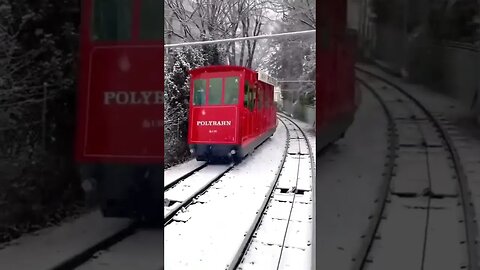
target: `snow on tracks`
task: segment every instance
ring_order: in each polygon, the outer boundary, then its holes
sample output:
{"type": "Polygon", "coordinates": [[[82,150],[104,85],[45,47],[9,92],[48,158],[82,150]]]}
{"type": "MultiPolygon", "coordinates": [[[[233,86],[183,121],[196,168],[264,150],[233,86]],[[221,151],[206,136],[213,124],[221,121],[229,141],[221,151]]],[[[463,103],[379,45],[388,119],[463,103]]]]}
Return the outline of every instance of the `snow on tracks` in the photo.
{"type": "Polygon", "coordinates": [[[174,218],[181,221],[171,222],[165,229],[165,269],[213,269],[225,269],[232,260],[243,240],[245,234],[256,217],[256,213],[264,200],[267,192],[274,183],[275,174],[281,165],[287,139],[286,129],[280,124],[275,134],[252,154],[227,173],[201,196],[181,213],[174,218]]]}

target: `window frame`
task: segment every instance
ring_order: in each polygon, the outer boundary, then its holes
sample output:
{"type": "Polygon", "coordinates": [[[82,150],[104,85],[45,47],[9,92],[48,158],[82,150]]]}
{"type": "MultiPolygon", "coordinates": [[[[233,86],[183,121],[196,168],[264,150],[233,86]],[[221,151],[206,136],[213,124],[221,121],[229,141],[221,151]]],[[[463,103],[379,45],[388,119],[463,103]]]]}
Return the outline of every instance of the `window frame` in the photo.
{"type": "Polygon", "coordinates": [[[223,76],[224,83],[223,92],[223,100],[222,104],[225,105],[232,105],[236,106],[240,105],[239,103],[241,79],[241,77],[237,75],[226,75],[228,76],[223,76]],[[236,85],[236,96],[237,102],[235,103],[228,103],[226,102],[227,94],[227,87],[229,80],[230,79],[235,79],[237,80],[236,85]]]}
{"type": "Polygon", "coordinates": [[[156,6],[153,4],[158,4],[162,6],[161,2],[158,0],[140,0],[140,9],[138,21],[138,39],[141,41],[163,41],[164,35],[164,8],[160,9],[157,18],[161,18],[155,22],[161,31],[157,34],[160,36],[151,36],[151,33],[146,33],[144,32],[146,28],[144,27],[144,23],[148,23],[149,21],[145,21],[145,10],[151,11],[156,6]],[[149,3],[154,6],[149,6],[145,9],[145,3],[149,3]],[[148,37],[143,35],[148,34],[148,37]]]}
{"type": "Polygon", "coordinates": [[[243,102],[244,108],[249,109],[250,90],[248,81],[245,81],[244,86],[244,100],[243,102]]]}
{"type": "Polygon", "coordinates": [[[263,103],[263,99],[264,91],[263,87],[259,87],[258,90],[258,110],[263,110],[264,105],[263,103]]]}
{"type": "Polygon", "coordinates": [[[205,78],[195,78],[192,83],[193,87],[192,106],[205,106],[208,104],[207,99],[207,85],[208,87],[207,79],[205,78]],[[197,91],[195,87],[196,85],[194,84],[198,81],[204,81],[204,90],[203,94],[204,102],[203,104],[196,104],[196,95],[197,91]]]}
{"type": "Polygon", "coordinates": [[[212,78],[208,78],[208,82],[207,93],[208,98],[206,100],[206,104],[204,105],[210,106],[214,106],[223,105],[224,93],[225,81],[223,77],[210,77],[212,78]],[[211,85],[212,80],[220,80],[220,93],[218,101],[218,103],[212,104],[210,100],[211,98],[211,89],[212,83],[211,85]]]}
{"type": "MultiPolygon", "coordinates": [[[[121,24],[116,26],[116,38],[107,37],[111,33],[108,33],[106,38],[104,29],[106,27],[100,23],[104,22],[97,19],[97,8],[102,5],[103,0],[92,0],[90,8],[90,12],[89,29],[90,33],[89,38],[92,42],[128,42],[134,40],[134,33],[133,29],[135,24],[135,13],[134,15],[135,1],[133,0],[123,0],[126,4],[130,6],[130,12],[124,14],[129,14],[128,18],[125,20],[129,20],[123,25],[121,24]],[[127,30],[124,31],[125,36],[119,37],[118,33],[119,26],[126,26],[127,30]],[[103,37],[97,33],[100,27],[100,32],[103,32],[103,37]]],[[[110,0],[114,3],[119,3],[119,0],[110,0]]],[[[118,23],[118,8],[116,14],[117,19],[116,20],[118,23]]],[[[116,7],[121,6],[120,4],[116,7]]]]}

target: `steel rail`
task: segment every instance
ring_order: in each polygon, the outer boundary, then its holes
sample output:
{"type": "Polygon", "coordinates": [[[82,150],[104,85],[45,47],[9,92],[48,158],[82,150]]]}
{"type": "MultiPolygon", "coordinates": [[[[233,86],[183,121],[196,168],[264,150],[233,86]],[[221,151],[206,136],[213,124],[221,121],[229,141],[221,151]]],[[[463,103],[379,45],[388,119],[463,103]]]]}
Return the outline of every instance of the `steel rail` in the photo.
{"type": "Polygon", "coordinates": [[[377,92],[363,80],[357,77],[356,80],[372,93],[379,102],[383,109],[387,117],[388,125],[388,144],[387,163],[385,167],[383,184],[380,188],[380,194],[374,201],[379,204],[373,215],[372,222],[373,224],[361,237],[366,240],[363,248],[361,248],[355,259],[355,266],[351,269],[363,269],[367,261],[367,257],[373,245],[375,237],[374,237],[380,226],[383,214],[385,209],[390,188],[391,181],[393,177],[399,139],[398,138],[397,127],[391,112],[377,92]]]}
{"type": "MultiPolygon", "coordinates": [[[[316,173],[315,172],[316,167],[314,158],[313,154],[313,150],[309,141],[306,134],[301,127],[287,116],[283,116],[287,119],[297,127],[297,128],[302,134],[305,140],[308,149],[310,162],[310,171],[312,178],[312,195],[313,213],[315,213],[315,203],[314,199],[315,195],[313,187],[314,187],[316,173]]],[[[293,211],[296,196],[295,192],[293,198],[286,229],[282,245],[280,256],[278,262],[277,269],[279,268],[283,251],[286,238],[288,233],[288,229],[291,218],[291,215],[293,211]]],[[[312,240],[311,244],[313,248],[312,249],[312,254],[315,254],[315,248],[316,243],[315,236],[315,217],[312,213],[312,240]]],[[[297,176],[295,188],[297,189],[300,170],[300,159],[299,159],[297,172],[297,176]]],[[[313,256],[312,265],[312,269],[315,270],[316,266],[315,256],[313,256]]],[[[299,144],[300,145],[300,141],[299,144]]]]}
{"type": "MultiPolygon", "coordinates": [[[[173,210],[167,214],[164,218],[164,227],[166,226],[173,221],[173,217],[183,208],[188,207],[196,197],[201,196],[207,190],[217,182],[227,173],[231,170],[236,167],[237,164],[231,164],[226,170],[216,177],[211,180],[190,196],[184,201],[179,204],[173,208],[173,210]]],[[[267,140],[265,140],[253,149],[257,149],[263,145],[267,140]]]]}
{"type": "MultiPolygon", "coordinates": [[[[281,173],[287,157],[288,155],[288,148],[292,139],[290,132],[285,121],[280,118],[282,117],[295,125],[302,133],[307,143],[309,151],[309,156],[311,159],[311,165],[312,179],[314,179],[314,164],[312,150],[310,143],[309,143],[306,135],[303,131],[297,124],[287,117],[281,115],[281,113],[278,113],[280,122],[285,126],[287,133],[287,143],[282,157],[282,161],[277,172],[276,173],[274,178],[273,183],[264,200],[252,224],[246,234],[238,250],[233,259],[231,264],[229,264],[227,269],[230,270],[237,269],[251,244],[252,244],[252,240],[261,222],[267,208],[273,197],[273,193],[278,185],[281,173]]],[[[283,241],[282,249],[280,253],[280,257],[278,262],[280,264],[282,250],[283,250],[285,240],[288,229],[288,222],[286,230],[285,228],[285,233],[283,241]]],[[[298,168],[297,170],[297,185],[298,183],[298,168]]],[[[291,209],[292,211],[294,202],[293,200],[291,209]]],[[[290,210],[289,219],[290,220],[291,211],[290,210]]]]}
{"type": "Polygon", "coordinates": [[[254,221],[245,235],[244,239],[241,244],[231,263],[227,267],[228,270],[232,270],[237,269],[241,262],[250,244],[255,232],[260,224],[261,219],[271,198],[276,187],[288,153],[288,149],[290,141],[290,133],[285,123],[281,120],[280,120],[286,129],[287,135],[287,141],[284,152],[282,158],[281,164],[279,166],[274,178],[273,183],[270,188],[254,220],[254,221]]]}
{"type": "Polygon", "coordinates": [[[207,191],[211,186],[217,182],[227,173],[236,166],[233,165],[228,166],[224,171],[217,176],[213,178],[205,184],[199,189],[191,195],[185,200],[176,205],[164,218],[164,227],[171,223],[173,220],[173,218],[182,208],[187,207],[192,203],[195,198],[201,195],[207,191]]]}
{"type": "Polygon", "coordinates": [[[469,189],[467,179],[457,151],[452,140],[444,128],[430,111],[416,98],[400,86],[381,76],[370,71],[357,67],[355,69],[379,80],[390,86],[414,102],[424,113],[430,120],[431,123],[437,128],[452,159],[452,160],[457,178],[462,204],[463,215],[465,219],[465,230],[468,254],[468,269],[473,270],[478,270],[476,239],[478,232],[476,226],[475,217],[472,200],[469,195],[469,189]]]}
{"type": "Polygon", "coordinates": [[[191,171],[179,177],[175,180],[168,184],[164,186],[164,193],[175,186],[182,181],[185,180],[191,176],[195,173],[201,170],[206,167],[209,164],[205,163],[191,171]]]}
{"type": "Polygon", "coordinates": [[[119,231],[111,236],[104,239],[98,242],[98,243],[71,257],[66,259],[62,262],[56,266],[50,270],[69,270],[74,269],[84,264],[90,260],[96,253],[100,251],[105,250],[113,246],[131,236],[135,233],[140,226],[139,222],[133,222],[127,226],[123,229],[119,231]]]}

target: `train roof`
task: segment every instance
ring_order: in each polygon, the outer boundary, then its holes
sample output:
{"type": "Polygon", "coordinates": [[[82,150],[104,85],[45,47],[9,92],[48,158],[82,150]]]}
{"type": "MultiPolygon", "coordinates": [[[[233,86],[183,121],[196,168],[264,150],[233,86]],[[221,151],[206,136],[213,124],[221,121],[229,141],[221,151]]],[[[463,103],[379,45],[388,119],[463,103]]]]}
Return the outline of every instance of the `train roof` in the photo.
{"type": "Polygon", "coordinates": [[[190,70],[190,74],[193,75],[206,72],[211,72],[240,71],[244,71],[257,73],[253,70],[249,69],[245,67],[232,65],[210,65],[212,66],[208,66],[200,67],[190,70]]]}
{"type": "Polygon", "coordinates": [[[276,85],[276,80],[273,78],[262,72],[256,71],[242,66],[228,65],[210,65],[212,66],[207,66],[196,68],[189,71],[190,75],[196,75],[207,72],[219,72],[240,71],[244,71],[252,73],[256,75],[258,75],[258,80],[259,80],[272,85],[276,85]]]}

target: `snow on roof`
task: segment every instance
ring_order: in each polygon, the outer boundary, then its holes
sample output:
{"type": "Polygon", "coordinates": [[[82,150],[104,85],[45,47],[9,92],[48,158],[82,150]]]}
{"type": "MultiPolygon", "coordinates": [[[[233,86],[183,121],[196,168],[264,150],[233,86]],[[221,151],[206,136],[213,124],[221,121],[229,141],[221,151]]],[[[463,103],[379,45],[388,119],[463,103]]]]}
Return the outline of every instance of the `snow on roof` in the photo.
{"type": "Polygon", "coordinates": [[[257,71],[258,73],[258,80],[261,81],[265,82],[272,85],[276,85],[277,83],[275,79],[267,74],[261,71],[257,71]]]}

